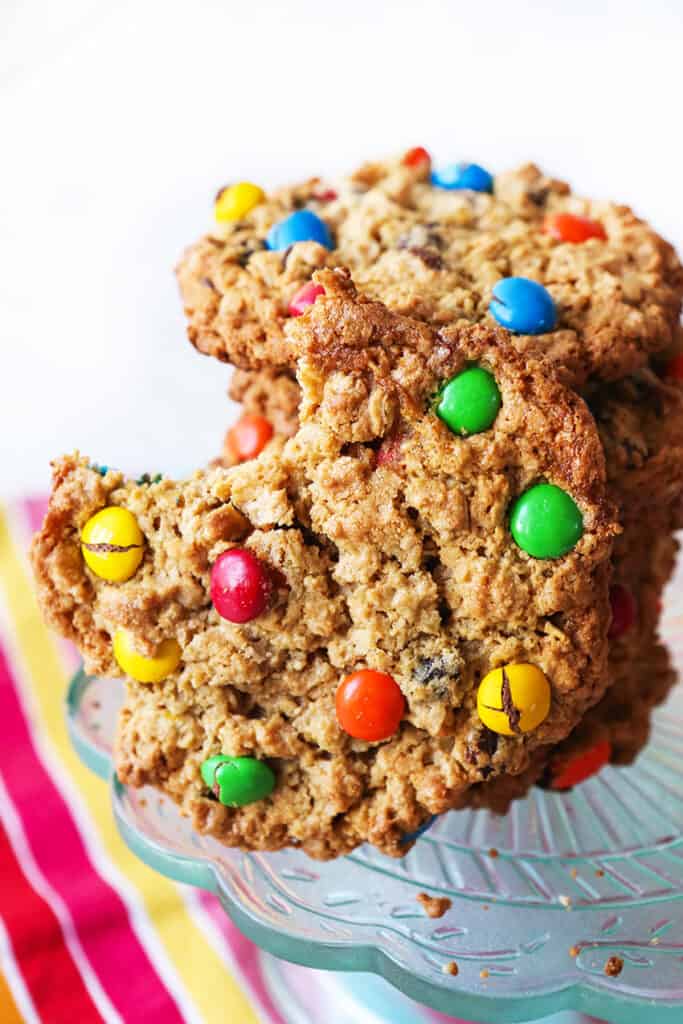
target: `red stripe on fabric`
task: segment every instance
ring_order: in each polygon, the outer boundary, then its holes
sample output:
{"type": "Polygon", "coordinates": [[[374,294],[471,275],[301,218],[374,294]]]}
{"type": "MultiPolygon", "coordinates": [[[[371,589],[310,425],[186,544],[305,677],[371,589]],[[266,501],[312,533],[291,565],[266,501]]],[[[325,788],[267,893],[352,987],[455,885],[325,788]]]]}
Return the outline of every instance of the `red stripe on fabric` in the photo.
{"type": "Polygon", "coordinates": [[[0,911],[11,942],[13,953],[37,1011],[43,1020],[52,1024],[86,1024],[103,1020],[92,1000],[72,959],[64,944],[60,925],[50,906],[31,888],[22,872],[6,833],[0,824],[0,876],[2,883],[0,894],[0,911]]]}
{"type": "Polygon", "coordinates": [[[0,760],[0,772],[13,802],[21,818],[23,828],[39,869],[67,906],[78,938],[91,966],[112,1003],[126,1022],[142,1014],[147,1024],[182,1024],[184,1017],[154,968],[131,926],[126,906],[113,888],[99,875],[90,860],[81,836],[64,799],[37,754],[17,693],[6,655],[0,646],[0,720],[3,726],[3,742],[13,755],[0,760]]]}
{"type": "Polygon", "coordinates": [[[251,941],[244,936],[230,920],[217,898],[209,893],[202,891],[199,897],[201,904],[217,927],[243,977],[259,1004],[259,1008],[268,1015],[269,1024],[287,1024],[272,1000],[263,979],[257,949],[251,941]]]}

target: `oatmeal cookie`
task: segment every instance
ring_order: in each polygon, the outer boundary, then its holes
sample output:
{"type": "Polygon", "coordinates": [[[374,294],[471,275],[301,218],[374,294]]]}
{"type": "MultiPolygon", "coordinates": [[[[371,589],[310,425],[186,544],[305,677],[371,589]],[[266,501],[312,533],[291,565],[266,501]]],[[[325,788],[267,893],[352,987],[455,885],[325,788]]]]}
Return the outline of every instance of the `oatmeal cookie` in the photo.
{"type": "Polygon", "coordinates": [[[570,788],[558,784],[557,780],[588,777],[608,762],[619,765],[630,764],[648,742],[653,708],[665,700],[677,678],[667,650],[656,637],[663,590],[671,575],[679,543],[673,534],[632,524],[618,537],[613,558],[614,573],[611,594],[620,591],[629,595],[632,601],[632,617],[617,619],[610,628],[608,666],[608,688],[602,700],[587,713],[569,737],[557,745],[535,751],[528,770],[516,776],[501,776],[472,787],[462,797],[458,807],[485,807],[499,814],[507,814],[511,801],[525,797],[534,784],[553,788],[570,788]]]}
{"type": "Polygon", "coordinates": [[[532,756],[529,767],[517,776],[503,775],[470,787],[462,796],[457,808],[485,808],[502,815],[507,813],[513,801],[524,798],[535,785],[546,789],[563,791],[595,773],[607,762],[617,765],[630,765],[649,741],[652,710],[665,700],[677,679],[667,649],[652,637],[649,644],[645,642],[633,661],[620,663],[608,691],[599,703],[587,713],[569,737],[556,746],[537,750],[532,756]]]}
{"type": "Polygon", "coordinates": [[[499,774],[524,772],[537,749],[560,742],[602,696],[606,682],[609,566],[616,519],[606,491],[602,445],[587,407],[533,357],[512,348],[504,332],[485,325],[433,329],[357,296],[346,273],[321,273],[325,293],[290,331],[302,394],[300,429],[291,439],[273,441],[258,458],[231,469],[211,468],[184,482],[131,483],[111,469],[102,475],[77,456],[57,460],[48,515],[32,549],[40,597],[47,618],[81,649],[88,672],[130,676],[118,730],[116,764],[124,783],[160,786],[202,830],[243,849],[275,849],[294,844],[316,858],[334,857],[367,840],[390,855],[403,855],[407,836],[432,815],[450,809],[471,784],[499,774]],[[464,384],[467,401],[448,405],[464,384]],[[540,544],[554,556],[528,553],[540,544]],[[475,419],[477,432],[457,423],[475,419]]]}
{"type": "Polygon", "coordinates": [[[284,334],[292,298],[320,267],[348,266],[360,290],[397,311],[438,327],[453,323],[493,322],[489,308],[494,287],[504,278],[525,276],[545,286],[557,308],[556,328],[541,335],[518,334],[513,341],[518,348],[542,353],[563,369],[566,379],[578,387],[591,377],[614,381],[646,365],[650,355],[671,346],[683,294],[683,270],[671,246],[623,205],[574,197],[566,183],[550,178],[532,164],[494,178],[493,194],[432,185],[428,161],[411,167],[399,160],[366,165],[329,191],[316,179],[271,193],[239,219],[219,224],[187,250],[176,268],[191,341],[199,350],[245,369],[293,367],[296,358],[284,334]],[[319,241],[303,241],[283,247],[267,248],[269,232],[284,218],[303,209],[319,216],[324,234],[331,234],[331,249],[319,241]],[[552,228],[560,214],[593,221],[605,236],[565,242],[552,228]]]}

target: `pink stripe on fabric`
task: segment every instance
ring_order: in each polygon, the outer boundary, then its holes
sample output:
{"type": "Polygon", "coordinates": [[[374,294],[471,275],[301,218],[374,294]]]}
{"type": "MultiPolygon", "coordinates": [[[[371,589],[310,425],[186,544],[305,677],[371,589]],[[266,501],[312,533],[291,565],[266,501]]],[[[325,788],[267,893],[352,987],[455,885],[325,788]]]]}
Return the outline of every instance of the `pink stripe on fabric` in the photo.
{"type": "Polygon", "coordinates": [[[48,501],[46,496],[26,498],[23,502],[23,509],[25,514],[29,529],[32,534],[40,529],[47,510],[48,501]]]}
{"type": "MultiPolygon", "coordinates": [[[[29,538],[41,528],[48,504],[47,496],[29,497],[16,504],[21,514],[21,526],[28,532],[29,538]]],[[[55,639],[66,668],[70,672],[75,672],[81,660],[79,655],[73,644],[59,636],[55,635],[55,639]]]]}
{"type": "Polygon", "coordinates": [[[437,1011],[424,1007],[425,1021],[430,1021],[437,1022],[437,1024],[471,1024],[473,1023],[460,1018],[456,1018],[444,1015],[437,1011]]]}
{"type": "Polygon", "coordinates": [[[231,921],[215,896],[202,890],[200,894],[200,903],[220,932],[243,979],[249,987],[250,994],[258,1001],[259,1009],[268,1016],[269,1024],[286,1024],[272,1000],[263,979],[257,949],[251,941],[245,937],[231,921]]]}
{"type": "Polygon", "coordinates": [[[12,675],[5,653],[0,646],[0,719],[3,724],[3,740],[13,756],[0,760],[0,772],[13,802],[21,818],[25,833],[39,869],[67,906],[83,950],[112,1003],[126,1021],[137,1019],[142,1012],[146,1021],[162,1024],[182,1024],[184,1019],[171,995],[159,977],[131,926],[125,905],[116,892],[99,875],[89,859],[84,843],[64,798],[51,778],[38,755],[19,697],[20,687],[12,675]]]}

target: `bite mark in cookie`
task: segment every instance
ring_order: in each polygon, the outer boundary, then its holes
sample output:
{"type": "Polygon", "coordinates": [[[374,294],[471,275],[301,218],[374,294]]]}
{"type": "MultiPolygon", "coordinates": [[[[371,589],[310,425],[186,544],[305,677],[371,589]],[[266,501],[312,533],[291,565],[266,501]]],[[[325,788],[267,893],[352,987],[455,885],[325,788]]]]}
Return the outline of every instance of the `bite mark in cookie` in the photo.
{"type": "Polygon", "coordinates": [[[609,616],[608,576],[615,521],[606,493],[600,441],[585,404],[530,355],[517,353],[504,334],[489,326],[451,327],[439,332],[359,296],[345,273],[321,273],[325,294],[288,328],[303,397],[299,430],[289,440],[273,439],[257,458],[230,469],[207,469],[183,483],[134,484],[112,470],[103,478],[74,456],[55,462],[54,489],[45,523],[34,544],[33,557],[45,614],[80,647],[89,672],[121,674],[111,642],[123,629],[130,649],[146,663],[160,657],[163,642],[174,641],[182,653],[177,665],[158,679],[129,678],[117,735],[116,770],[126,784],[153,784],[174,798],[199,830],[249,850],[296,845],[314,857],[332,857],[368,841],[390,855],[402,856],[422,824],[455,805],[471,785],[487,777],[525,771],[535,750],[563,739],[604,690],[609,616]],[[582,516],[583,532],[572,548],[559,558],[535,559],[516,544],[509,530],[509,511],[516,498],[541,478],[570,493],[582,516]],[[103,507],[127,510],[144,535],[144,558],[131,577],[117,584],[90,573],[81,556],[80,530],[103,507]],[[390,734],[375,739],[351,735],[337,716],[335,698],[342,680],[363,671],[390,678],[401,693],[401,712],[390,734]],[[452,432],[434,412],[433,399],[441,386],[471,364],[487,368],[501,394],[500,409],[487,430],[465,436],[452,432]],[[242,622],[224,617],[210,585],[215,564],[234,551],[248,551],[273,581],[266,603],[242,622]],[[250,759],[273,772],[273,790],[242,804],[224,791],[225,803],[205,781],[201,766],[216,757],[250,759]],[[486,675],[506,665],[521,732],[489,734],[477,711],[477,692],[486,675]],[[547,706],[539,716],[537,699],[525,705],[530,680],[516,681],[513,666],[534,667],[549,689],[547,706]],[[401,437],[401,459],[379,466],[376,451],[387,437],[401,437]]]}

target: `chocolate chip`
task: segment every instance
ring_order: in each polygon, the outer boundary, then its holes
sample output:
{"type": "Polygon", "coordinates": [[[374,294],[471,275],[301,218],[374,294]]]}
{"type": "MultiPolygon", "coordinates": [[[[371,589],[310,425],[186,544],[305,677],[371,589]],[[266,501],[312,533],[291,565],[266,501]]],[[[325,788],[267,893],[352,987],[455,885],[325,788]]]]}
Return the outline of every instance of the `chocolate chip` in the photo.
{"type": "Polygon", "coordinates": [[[240,250],[236,257],[236,261],[240,266],[245,267],[254,253],[258,251],[262,251],[265,247],[265,243],[261,239],[249,238],[240,243],[240,250]]]}
{"type": "Polygon", "coordinates": [[[424,685],[438,680],[458,678],[460,673],[460,660],[457,655],[444,654],[434,657],[421,658],[413,672],[416,682],[424,685]]]}
{"type": "Polygon", "coordinates": [[[549,192],[549,187],[544,187],[536,190],[532,190],[527,193],[528,200],[538,207],[543,207],[547,200],[549,192]]]}
{"type": "Polygon", "coordinates": [[[282,269],[284,270],[287,264],[288,258],[293,248],[293,242],[282,252],[282,269]]]}
{"type": "Polygon", "coordinates": [[[408,232],[399,237],[396,244],[398,249],[406,249],[413,251],[423,249],[438,250],[442,249],[444,245],[444,241],[442,237],[437,231],[431,230],[432,225],[416,225],[408,232]]]}
{"type": "Polygon", "coordinates": [[[205,276],[200,279],[200,283],[215,292],[218,291],[217,290],[214,284],[210,278],[205,276]]]}
{"type": "Polygon", "coordinates": [[[498,734],[489,729],[485,726],[483,726],[478,738],[478,746],[480,751],[486,754],[490,757],[494,756],[498,747],[498,734]]]}
{"type": "Polygon", "coordinates": [[[409,246],[406,250],[421,260],[429,268],[435,270],[441,270],[444,266],[443,260],[438,252],[430,248],[417,246],[409,246]]]}

